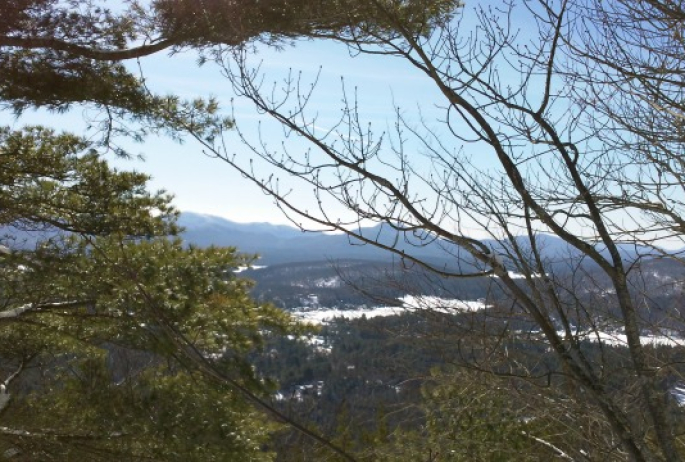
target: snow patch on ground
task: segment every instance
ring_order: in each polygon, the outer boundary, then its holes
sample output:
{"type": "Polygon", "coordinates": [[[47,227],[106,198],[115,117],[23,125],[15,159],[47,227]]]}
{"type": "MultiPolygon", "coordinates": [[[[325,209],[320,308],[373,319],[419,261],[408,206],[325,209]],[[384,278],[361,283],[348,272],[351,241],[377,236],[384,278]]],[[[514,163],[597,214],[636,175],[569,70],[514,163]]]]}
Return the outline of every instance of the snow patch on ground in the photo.
{"type": "Polygon", "coordinates": [[[317,279],[314,283],[314,287],[325,288],[336,288],[341,286],[342,284],[340,277],[336,276],[332,276],[334,277],[317,279]]]}
{"type": "MultiPolygon", "coordinates": [[[[626,334],[611,332],[597,331],[595,332],[580,333],[579,335],[589,341],[598,343],[600,342],[607,345],[618,346],[628,346],[626,334]]],[[[685,346],[685,339],[678,338],[664,335],[640,335],[640,340],[643,345],[666,346],[685,346]]],[[[559,331],[559,335],[563,337],[564,333],[559,331]]]]}
{"type": "Polygon", "coordinates": [[[255,270],[262,269],[266,268],[268,266],[258,265],[253,265],[251,266],[241,266],[237,268],[232,272],[236,273],[240,273],[245,271],[249,269],[255,270]]]}
{"type": "Polygon", "coordinates": [[[479,311],[489,307],[483,300],[469,300],[449,299],[433,296],[420,296],[406,295],[399,300],[403,303],[403,309],[411,311],[420,310],[430,310],[444,312],[470,312],[479,311]]]}
{"type": "Polygon", "coordinates": [[[342,280],[337,276],[326,278],[321,278],[311,281],[309,280],[292,282],[290,286],[297,287],[306,288],[310,287],[323,288],[336,288],[342,286],[343,284],[342,280]]]}
{"type": "Polygon", "coordinates": [[[378,307],[349,310],[344,310],[328,308],[324,309],[307,311],[293,311],[293,315],[311,323],[318,324],[325,324],[331,322],[334,318],[357,319],[365,316],[369,318],[381,316],[389,316],[398,315],[405,311],[400,307],[385,307],[378,307]]]}
{"type": "MultiPolygon", "coordinates": [[[[507,275],[512,279],[525,279],[527,275],[519,273],[518,273],[511,271],[507,271],[507,275]]],[[[539,278],[541,277],[539,273],[534,273],[530,276],[533,278],[539,278]]],[[[500,277],[496,275],[495,275],[491,277],[498,278],[500,277]]]]}
{"type": "Polygon", "coordinates": [[[308,322],[319,324],[326,324],[335,318],[356,319],[363,317],[370,318],[384,316],[392,316],[419,310],[432,310],[446,313],[457,312],[471,312],[483,310],[489,306],[483,300],[470,301],[447,299],[431,296],[412,296],[408,295],[401,298],[402,306],[381,306],[348,310],[344,310],[332,308],[326,308],[314,310],[295,310],[291,314],[308,322]]]}
{"type": "Polygon", "coordinates": [[[324,338],[320,336],[299,336],[289,335],[286,337],[290,340],[297,340],[306,344],[312,347],[317,352],[326,354],[330,354],[332,350],[332,346],[328,344],[324,338]]]}
{"type": "Polygon", "coordinates": [[[671,389],[671,393],[672,395],[676,400],[679,406],[684,407],[685,405],[685,387],[680,384],[671,389]]]}

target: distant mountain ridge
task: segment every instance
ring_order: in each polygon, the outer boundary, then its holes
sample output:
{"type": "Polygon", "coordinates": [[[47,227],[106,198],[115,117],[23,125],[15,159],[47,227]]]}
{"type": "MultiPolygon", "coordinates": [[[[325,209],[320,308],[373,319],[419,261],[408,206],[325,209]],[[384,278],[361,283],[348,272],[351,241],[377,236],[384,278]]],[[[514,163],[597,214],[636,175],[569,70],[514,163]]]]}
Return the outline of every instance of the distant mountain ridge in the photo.
{"type": "MultiPolygon", "coordinates": [[[[335,234],[320,232],[305,232],[295,227],[268,223],[238,223],[220,217],[183,211],[179,219],[179,225],[185,229],[182,236],[186,243],[202,247],[215,246],[233,246],[243,253],[260,255],[260,264],[270,265],[333,260],[367,260],[381,262],[399,261],[400,256],[371,244],[366,244],[345,234],[335,234]]],[[[466,271],[476,271],[478,266],[470,255],[456,245],[447,241],[415,236],[409,233],[399,234],[385,224],[359,230],[367,239],[395,249],[405,255],[410,255],[443,269],[466,271]]],[[[584,260],[583,266],[592,266],[591,260],[556,236],[538,234],[536,238],[539,250],[553,267],[570,269],[569,262],[584,260]]],[[[18,249],[32,249],[39,242],[59,234],[57,230],[49,228],[30,231],[8,225],[0,226],[0,245],[18,249]]],[[[645,247],[620,245],[619,250],[626,261],[633,261],[637,255],[655,256],[656,252],[645,247]]],[[[516,266],[507,260],[503,244],[495,240],[480,241],[501,257],[508,269],[516,272],[516,266]]],[[[521,236],[519,242],[521,249],[529,248],[528,238],[521,236]]],[[[607,254],[602,245],[596,245],[602,254],[607,254]]]]}
{"type": "Polygon", "coordinates": [[[343,234],[334,234],[319,232],[306,232],[292,226],[263,223],[238,223],[223,218],[183,211],[178,222],[185,230],[182,236],[188,243],[200,246],[234,246],[244,253],[256,253],[260,255],[262,264],[272,264],[323,260],[329,259],[354,258],[376,260],[386,260],[390,258],[390,253],[369,245],[351,245],[350,238],[343,234]]]}
{"type": "MultiPolygon", "coordinates": [[[[325,260],[360,259],[379,261],[398,260],[398,256],[387,251],[351,238],[346,235],[317,232],[305,232],[291,226],[266,223],[238,223],[219,217],[183,211],[178,222],[185,230],[183,238],[189,243],[200,246],[236,246],[240,252],[260,254],[260,264],[275,264],[325,260]]],[[[438,240],[423,240],[411,235],[399,235],[387,226],[378,225],[374,227],[360,229],[365,237],[435,264],[451,266],[458,262],[468,268],[473,259],[456,245],[438,240]]],[[[570,248],[564,241],[554,236],[539,234],[537,241],[546,258],[558,261],[561,266],[571,258],[580,256],[579,252],[570,248]]],[[[650,255],[649,249],[622,244],[619,248],[627,261],[639,254],[650,255]]],[[[501,244],[494,240],[484,240],[483,243],[499,254],[505,253],[501,244]]],[[[526,238],[521,237],[521,247],[526,248],[526,238]]]]}

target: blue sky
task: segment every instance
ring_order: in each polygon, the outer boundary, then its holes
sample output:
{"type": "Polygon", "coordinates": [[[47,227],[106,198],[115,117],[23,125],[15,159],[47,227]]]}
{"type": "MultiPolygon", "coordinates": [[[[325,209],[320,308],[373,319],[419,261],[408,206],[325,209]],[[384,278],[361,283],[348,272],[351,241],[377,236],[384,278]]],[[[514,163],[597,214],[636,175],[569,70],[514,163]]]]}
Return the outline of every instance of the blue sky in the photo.
{"type": "MultiPolygon", "coordinates": [[[[424,120],[450,149],[459,150],[459,143],[444,127],[445,110],[439,106],[444,100],[430,80],[404,60],[388,56],[366,55],[351,56],[348,48],[339,43],[320,40],[312,41],[300,40],[279,50],[262,46],[249,56],[253,64],[261,64],[267,88],[292,71],[309,83],[318,77],[311,115],[317,115],[316,127],[323,132],[331,127],[343,106],[343,84],[349,95],[356,92],[363,126],[370,122],[375,134],[392,130],[397,106],[412,126],[419,127],[424,120]]],[[[112,163],[122,169],[134,169],[151,175],[150,189],[165,189],[175,195],[175,204],[179,209],[215,215],[241,222],[260,222],[289,223],[269,196],[222,161],[204,156],[201,145],[190,139],[181,144],[166,138],[151,136],[141,144],[129,146],[130,151],[141,154],[145,161],[111,158],[112,163]]],[[[234,96],[230,85],[213,62],[198,68],[196,52],[171,55],[160,53],[129,64],[132,70],[140,70],[151,90],[158,94],[172,93],[184,98],[215,96],[227,113],[233,113],[240,129],[254,141],[258,127],[274,152],[279,152],[283,138],[283,129],[255,111],[251,102],[234,96]]],[[[83,120],[90,115],[83,108],[76,106],[68,114],[49,114],[43,111],[28,111],[18,120],[8,113],[0,114],[0,124],[8,124],[18,128],[27,124],[41,124],[90,136],[83,120]]],[[[476,175],[478,184],[483,185],[489,173],[494,182],[502,172],[491,150],[470,143],[465,150],[480,171],[476,175]]],[[[519,44],[528,41],[535,47],[540,43],[525,2],[515,6],[511,28],[519,33],[519,44]]],[[[466,30],[460,33],[467,39],[476,22],[473,7],[490,5],[495,9],[502,6],[499,1],[483,1],[468,4],[463,13],[466,30]]],[[[234,131],[226,136],[228,152],[244,162],[253,156],[234,131]]],[[[311,186],[294,188],[290,197],[304,208],[316,208],[316,201],[311,186]]],[[[480,237],[494,229],[486,216],[481,218],[480,226],[460,221],[461,231],[474,237],[480,237]]],[[[514,58],[499,77],[505,86],[510,83],[515,87],[521,77],[514,58]]],[[[425,158],[414,154],[421,147],[408,141],[407,150],[419,165],[420,173],[435,173],[425,158]]],[[[422,194],[439,209],[441,199],[427,189],[425,183],[412,192],[421,201],[422,194]]],[[[561,120],[558,127],[565,127],[572,114],[562,104],[553,111],[561,120]]],[[[333,219],[345,215],[346,210],[333,204],[326,204],[325,210],[333,219]]],[[[522,146],[513,154],[520,155],[523,163],[534,158],[530,146],[522,146]]],[[[533,104],[542,80],[529,82],[527,96],[533,104]]],[[[305,145],[291,136],[288,147],[301,155],[305,145]]],[[[633,221],[639,219],[621,211],[617,213],[619,220],[633,221]]],[[[286,190],[294,183],[281,173],[280,179],[286,190]]],[[[535,176],[538,172],[533,159],[528,171],[535,176]]],[[[580,223],[575,231],[581,234],[586,231],[580,223]]]]}
{"type": "MultiPolygon", "coordinates": [[[[319,111],[324,121],[328,110],[333,115],[338,114],[341,106],[341,76],[348,90],[357,87],[362,113],[381,131],[393,122],[393,105],[399,105],[406,111],[416,112],[419,105],[424,112],[431,112],[438,98],[433,88],[425,84],[417,71],[400,60],[387,57],[359,56],[352,58],[345,46],[329,41],[299,41],[279,52],[262,46],[252,58],[257,62],[261,60],[263,69],[275,80],[291,69],[302,72],[305,78],[312,79],[322,70],[316,92],[319,111]]],[[[151,189],[166,189],[175,195],[175,203],[179,209],[216,215],[243,222],[264,221],[280,223],[287,222],[272,200],[221,161],[204,156],[200,146],[191,139],[182,144],[160,137],[149,137],[143,144],[129,145],[132,152],[142,154],[146,161],[110,159],[118,168],[142,171],[152,175],[151,189]]],[[[196,63],[197,55],[193,52],[170,56],[159,54],[146,58],[139,63],[150,89],[158,93],[173,93],[185,98],[215,96],[227,111],[235,110],[235,119],[242,129],[249,131],[265,118],[255,113],[250,102],[234,98],[230,85],[212,62],[198,68],[196,63]]],[[[85,132],[84,116],[88,115],[82,108],[76,107],[67,114],[49,114],[42,111],[28,111],[18,120],[6,113],[1,115],[0,122],[18,127],[27,124],[42,124],[79,133],[85,132]]],[[[248,155],[235,134],[228,133],[229,146],[239,155],[248,155]]],[[[310,200],[309,191],[303,192],[302,201],[310,200]]]]}
{"type": "MultiPolygon", "coordinates": [[[[371,124],[376,134],[394,129],[396,107],[412,126],[419,127],[424,121],[458,150],[458,145],[446,131],[444,124],[444,99],[429,79],[405,60],[391,56],[363,55],[352,56],[344,44],[323,40],[301,40],[277,50],[261,45],[250,57],[252,63],[261,64],[267,87],[290,72],[301,73],[305,81],[312,81],[318,77],[313,114],[317,115],[317,128],[323,131],[331,127],[343,106],[343,84],[348,94],[357,93],[362,125],[371,124]]],[[[180,210],[211,214],[242,222],[288,223],[287,219],[274,203],[273,199],[222,161],[204,156],[201,145],[190,139],[181,145],[167,138],[149,136],[143,144],[128,146],[131,152],[140,153],[145,161],[110,159],[118,168],[142,171],[152,176],[151,189],[164,189],[175,195],[174,203],[180,210]]],[[[137,73],[139,68],[150,89],[157,94],[173,93],[183,98],[216,96],[225,111],[233,112],[239,128],[253,137],[260,126],[267,142],[278,151],[282,138],[282,129],[254,110],[251,102],[235,97],[230,86],[214,63],[209,62],[200,68],[197,64],[197,53],[190,51],[172,56],[162,52],[128,65],[137,73]]],[[[51,114],[27,111],[19,120],[13,120],[8,114],[0,115],[0,123],[10,123],[17,128],[25,124],[41,124],[85,134],[84,109],[75,106],[68,114],[51,114]]],[[[316,202],[311,187],[294,187],[290,197],[304,208],[316,208],[316,202]]],[[[227,133],[226,142],[230,153],[244,160],[252,155],[235,133],[227,133]]],[[[492,153],[470,145],[469,150],[480,166],[496,165],[492,153]]],[[[463,10],[463,23],[468,27],[476,23],[473,6],[501,5],[497,2],[482,1],[463,10]]],[[[326,205],[326,212],[336,218],[346,215],[346,210],[331,203],[326,205]]],[[[432,166],[413,152],[413,157],[423,172],[428,172],[432,166]]],[[[526,19],[518,16],[513,28],[525,30],[526,19]]],[[[290,149],[303,151],[305,146],[290,138],[290,149]]],[[[468,227],[461,230],[475,237],[477,229],[468,227]]],[[[281,183],[289,187],[291,179],[280,174],[281,183]]],[[[408,143],[407,151],[418,149],[417,145],[408,143]]],[[[418,185],[418,195],[423,194],[424,185],[418,185]]],[[[517,79],[517,73],[502,77],[517,79]]],[[[519,16],[524,10],[515,10],[519,16]]]]}
{"type": "MultiPolygon", "coordinates": [[[[371,124],[375,134],[392,130],[396,120],[395,107],[414,126],[419,127],[423,121],[445,135],[443,99],[429,79],[405,60],[391,56],[363,55],[352,56],[344,44],[322,40],[299,40],[278,50],[261,45],[250,57],[252,63],[261,64],[267,87],[290,72],[301,73],[305,81],[312,81],[318,77],[314,101],[317,128],[322,131],[330,129],[343,106],[343,84],[348,94],[357,93],[362,125],[371,124]]],[[[121,169],[134,169],[151,175],[150,189],[165,189],[175,196],[174,204],[181,210],[211,214],[242,222],[289,223],[272,199],[222,161],[205,156],[200,145],[189,138],[183,145],[166,138],[150,136],[141,144],[128,147],[131,152],[140,153],[145,160],[124,160],[112,158],[111,162],[121,169]]],[[[231,87],[215,64],[210,62],[201,67],[197,66],[197,53],[191,51],[171,56],[163,52],[127,64],[136,72],[140,71],[150,89],[157,94],[173,93],[183,98],[216,97],[225,110],[233,113],[239,128],[253,137],[260,126],[267,142],[278,152],[283,133],[281,128],[255,111],[251,102],[234,97],[231,87]]],[[[83,109],[76,106],[68,114],[51,114],[28,111],[17,121],[8,114],[0,114],[0,123],[10,123],[17,128],[26,124],[41,124],[86,134],[83,109]]],[[[226,136],[228,151],[243,160],[252,155],[235,132],[226,136]]],[[[307,207],[317,207],[311,187],[293,189],[291,196],[297,204],[307,207]]],[[[464,22],[468,26],[476,23],[473,6],[500,5],[497,1],[469,5],[463,12],[464,22]]],[[[482,149],[469,147],[479,165],[497,164],[482,149]]],[[[345,209],[332,203],[325,207],[335,217],[345,215],[345,209]]],[[[305,146],[290,138],[290,149],[305,150],[305,146]]],[[[514,29],[525,28],[525,19],[518,17],[514,29]]],[[[281,174],[280,179],[287,189],[292,180],[281,174]]],[[[423,159],[419,168],[426,172],[432,167],[423,159]]],[[[417,145],[407,144],[407,150],[416,149],[417,145]]],[[[454,143],[451,136],[443,136],[444,140],[454,143]]],[[[503,78],[518,78],[515,74],[503,78]]]]}
{"type": "MultiPolygon", "coordinates": [[[[416,127],[423,118],[430,126],[445,130],[441,121],[446,113],[436,105],[444,104],[436,89],[426,77],[404,60],[388,56],[363,55],[351,56],[347,46],[330,41],[309,41],[301,40],[279,51],[261,45],[250,58],[253,63],[261,63],[266,85],[276,82],[290,71],[301,72],[305,81],[311,81],[319,75],[315,95],[315,113],[319,117],[316,122],[319,129],[326,131],[341,112],[343,83],[349,93],[357,92],[360,113],[366,123],[372,124],[375,133],[391,130],[395,120],[395,106],[416,127]]],[[[270,197],[223,162],[203,155],[201,147],[192,139],[180,144],[165,138],[151,136],[142,144],[130,146],[131,151],[142,155],[146,161],[111,159],[118,168],[142,171],[152,175],[151,189],[163,189],[175,194],[175,204],[179,209],[221,216],[235,221],[288,223],[270,197]]],[[[140,69],[150,89],[157,93],[172,93],[184,98],[216,96],[226,111],[232,111],[241,130],[253,135],[260,123],[266,139],[277,150],[282,137],[282,128],[266,121],[264,116],[255,112],[250,101],[234,97],[230,84],[224,79],[216,65],[210,62],[201,67],[197,65],[197,55],[193,51],[172,56],[160,53],[129,64],[134,71],[140,69]]],[[[86,134],[83,108],[76,107],[68,114],[51,114],[29,111],[16,121],[7,114],[0,115],[0,123],[10,123],[17,128],[25,124],[42,124],[86,134]]],[[[252,155],[234,132],[227,135],[226,141],[230,153],[244,159],[252,155]]],[[[296,188],[292,193],[296,203],[315,208],[316,201],[310,188],[296,188]]],[[[474,12],[468,8],[464,11],[466,25],[473,23],[474,12]]],[[[490,161],[475,148],[477,160],[486,165],[490,161]]],[[[332,215],[345,214],[344,209],[331,209],[332,215]]],[[[520,18],[515,28],[525,28],[525,20],[520,18]]],[[[291,139],[291,149],[305,149],[291,139]]],[[[289,178],[281,176],[282,183],[288,185],[289,178]]],[[[518,78],[515,74],[504,78],[518,78]]]]}

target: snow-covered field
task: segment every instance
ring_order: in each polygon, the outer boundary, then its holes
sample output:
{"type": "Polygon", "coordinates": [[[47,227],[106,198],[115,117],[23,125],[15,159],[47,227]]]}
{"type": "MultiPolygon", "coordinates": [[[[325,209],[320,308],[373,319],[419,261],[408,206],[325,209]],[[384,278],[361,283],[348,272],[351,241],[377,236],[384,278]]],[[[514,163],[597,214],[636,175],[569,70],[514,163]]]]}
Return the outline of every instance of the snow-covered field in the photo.
{"type": "MultiPolygon", "coordinates": [[[[507,273],[510,278],[513,279],[525,279],[526,275],[518,273],[512,271],[508,271],[507,273]]],[[[540,274],[533,274],[532,277],[536,278],[541,276],[538,275],[540,274]]],[[[496,275],[495,275],[491,277],[498,278],[500,277],[496,275]]]]}
{"type": "Polygon", "coordinates": [[[302,287],[333,288],[341,287],[344,284],[340,277],[334,275],[333,277],[317,279],[313,281],[307,281],[295,282],[291,283],[292,286],[297,287],[302,287]]]}
{"type": "Polygon", "coordinates": [[[422,310],[429,310],[443,312],[470,312],[482,310],[488,306],[482,301],[467,301],[428,296],[413,296],[407,295],[400,299],[403,305],[398,307],[386,306],[382,306],[363,308],[351,310],[345,310],[326,308],[315,310],[297,310],[293,311],[294,315],[306,321],[317,324],[324,324],[331,321],[335,318],[353,319],[357,319],[363,316],[369,318],[383,316],[391,316],[413,311],[422,310]]]}
{"type": "Polygon", "coordinates": [[[483,310],[489,306],[482,300],[469,300],[449,299],[433,296],[420,296],[406,295],[399,300],[403,303],[402,310],[430,310],[444,312],[471,312],[483,310]]]}
{"type": "MultiPolygon", "coordinates": [[[[326,324],[336,318],[357,319],[362,317],[371,318],[375,317],[399,315],[406,312],[425,311],[432,311],[444,313],[473,312],[480,311],[490,306],[482,300],[466,300],[448,299],[432,296],[417,296],[407,295],[398,300],[403,304],[399,306],[386,306],[364,307],[358,309],[346,310],[330,308],[324,308],[313,310],[294,310],[293,314],[305,321],[316,324],[326,324]]],[[[627,339],[625,334],[618,332],[597,331],[577,332],[579,337],[591,342],[600,342],[608,345],[627,346],[627,339]]],[[[642,344],[664,346],[685,346],[685,339],[674,336],[662,335],[642,335],[641,340],[642,344]]],[[[562,337],[565,333],[559,332],[562,337]]]]}
{"type": "MultiPolygon", "coordinates": [[[[593,332],[581,333],[580,335],[590,342],[600,342],[607,345],[620,346],[628,346],[626,334],[610,332],[599,331],[597,332],[593,332]]],[[[640,338],[642,345],[669,346],[685,346],[685,339],[663,335],[642,335],[640,338]]],[[[560,331],[560,335],[564,335],[560,331]]]]}
{"type": "Polygon", "coordinates": [[[365,316],[368,318],[382,316],[389,316],[401,314],[404,310],[400,307],[389,307],[383,306],[381,307],[374,307],[349,310],[345,310],[325,308],[316,310],[304,311],[293,311],[292,314],[308,322],[316,324],[324,324],[330,322],[335,318],[356,319],[365,316]]]}
{"type": "Polygon", "coordinates": [[[252,265],[250,266],[241,266],[237,268],[232,272],[236,273],[240,273],[249,269],[256,270],[265,268],[268,266],[256,265],[252,265]]]}

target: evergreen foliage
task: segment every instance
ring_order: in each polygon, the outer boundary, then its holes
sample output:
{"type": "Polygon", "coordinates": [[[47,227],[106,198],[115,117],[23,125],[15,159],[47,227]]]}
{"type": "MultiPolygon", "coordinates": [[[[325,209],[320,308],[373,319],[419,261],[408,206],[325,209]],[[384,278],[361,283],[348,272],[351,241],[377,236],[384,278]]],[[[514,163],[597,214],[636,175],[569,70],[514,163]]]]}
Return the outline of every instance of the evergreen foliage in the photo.
{"type": "Polygon", "coordinates": [[[7,454],[18,454],[30,460],[110,460],[117,458],[172,460],[268,460],[271,456],[262,449],[273,426],[234,388],[194,372],[198,358],[257,396],[269,392],[271,386],[256,374],[247,358],[260,348],[266,337],[294,331],[289,316],[267,303],[257,303],[249,297],[250,282],[237,278],[232,271],[250,261],[233,249],[185,247],[176,237],[175,212],[165,192],[149,193],[145,174],[113,170],[84,139],[38,127],[29,127],[19,131],[3,129],[0,133],[2,251],[0,255],[0,368],[4,382],[1,407],[0,448],[7,454]]]}

